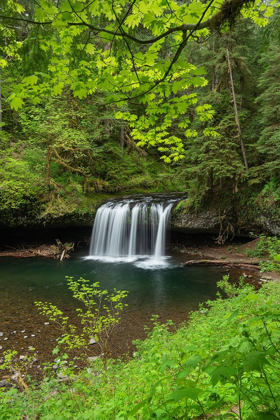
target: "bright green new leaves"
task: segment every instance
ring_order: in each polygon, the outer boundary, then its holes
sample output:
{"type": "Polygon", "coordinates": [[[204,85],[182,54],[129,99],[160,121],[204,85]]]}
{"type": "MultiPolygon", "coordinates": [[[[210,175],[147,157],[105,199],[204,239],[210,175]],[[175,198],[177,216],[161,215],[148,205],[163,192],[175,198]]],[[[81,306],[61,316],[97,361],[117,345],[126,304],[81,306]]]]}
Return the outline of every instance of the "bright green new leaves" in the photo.
{"type": "Polygon", "coordinates": [[[9,98],[11,101],[11,105],[12,109],[13,109],[17,110],[23,106],[24,102],[22,98],[18,96],[14,96],[16,95],[14,94],[9,98]]]}
{"type": "Polygon", "coordinates": [[[35,302],[41,314],[48,317],[49,320],[54,322],[59,325],[63,334],[62,338],[58,339],[58,344],[69,350],[74,349],[86,354],[88,345],[92,339],[99,347],[106,366],[107,349],[109,340],[114,329],[120,318],[120,314],[126,305],[122,301],[127,295],[127,291],[117,291],[115,288],[113,293],[109,293],[108,290],[101,290],[98,282],[91,284],[90,281],[82,278],[75,280],[71,277],[67,277],[68,286],[74,297],[80,302],[81,306],[76,309],[83,332],[79,334],[77,327],[69,323],[69,317],[65,316],[61,310],[51,303],[35,302]]]}
{"type": "Polygon", "coordinates": [[[259,0],[255,3],[255,7],[249,8],[250,9],[245,9],[242,11],[242,15],[246,18],[248,18],[252,20],[255,24],[262,27],[266,26],[269,22],[269,18],[274,14],[275,8],[279,8],[279,2],[276,0],[272,0],[267,3],[265,3],[261,0],[259,0]]]}
{"type": "MultiPolygon", "coordinates": [[[[162,82],[153,92],[144,96],[139,101],[145,105],[145,114],[138,117],[137,115],[124,112],[117,113],[115,117],[128,121],[132,130],[131,133],[134,139],[138,141],[137,145],[141,147],[156,146],[163,155],[162,158],[167,163],[184,158],[185,153],[182,137],[192,137],[198,135],[195,131],[189,129],[190,120],[184,117],[187,113],[190,107],[193,107],[197,115],[201,121],[207,121],[212,119],[213,111],[210,105],[194,107],[197,102],[197,94],[193,92],[193,88],[200,86],[204,86],[208,83],[204,78],[196,76],[196,74],[204,74],[204,68],[198,69],[195,66],[180,62],[173,67],[175,71],[172,79],[168,82],[162,82]],[[170,133],[177,128],[184,128],[179,137],[170,133]],[[186,94],[189,89],[192,93],[186,94]]],[[[156,74],[160,74],[160,69],[158,69],[156,74]]]]}
{"type": "MultiPolygon", "coordinates": [[[[181,136],[172,134],[172,129],[187,118],[182,118],[196,102],[195,90],[206,85],[206,80],[202,77],[205,73],[204,68],[197,68],[180,57],[188,39],[195,35],[197,39],[205,37],[208,33],[210,24],[199,26],[213,17],[219,10],[222,4],[217,0],[208,2],[192,1],[185,5],[174,1],[156,0],[137,0],[128,5],[124,0],[113,2],[109,0],[88,2],[84,0],[63,0],[60,4],[54,1],[40,0],[37,4],[34,15],[29,19],[42,23],[47,30],[47,36],[40,35],[40,48],[51,56],[47,74],[39,73],[26,77],[18,86],[17,90],[10,98],[12,108],[16,110],[22,106],[25,98],[37,104],[41,97],[47,95],[61,95],[64,89],[70,89],[75,97],[82,99],[91,94],[101,91],[105,92],[109,103],[118,103],[121,109],[130,100],[138,104],[140,110],[141,104],[148,105],[144,116],[139,110],[136,121],[132,115],[118,113],[118,117],[131,121],[132,137],[142,146],[150,145],[159,147],[166,162],[180,159],[185,155],[181,136]]],[[[204,108],[195,110],[200,121],[207,121],[212,118],[212,110],[204,108]]],[[[195,135],[194,131],[189,131],[187,124],[181,134],[188,137],[195,135]]]]}
{"type": "MultiPolygon", "coordinates": [[[[137,352],[127,361],[118,360],[108,361],[106,370],[96,361],[89,368],[70,378],[69,383],[57,383],[49,378],[34,390],[8,397],[6,392],[0,393],[1,402],[0,413],[5,412],[7,418],[16,418],[21,419],[23,410],[30,418],[37,416],[45,420],[57,417],[76,419],[134,419],[149,420],[192,419],[227,420],[231,419],[254,420],[279,420],[280,385],[279,380],[280,356],[279,349],[280,333],[279,329],[280,317],[279,306],[280,286],[277,282],[264,285],[260,290],[256,291],[250,286],[238,286],[230,284],[226,279],[218,284],[231,295],[230,299],[219,298],[215,301],[209,301],[203,309],[191,314],[189,322],[170,332],[171,321],[164,325],[160,325],[154,316],[154,326],[145,341],[138,340],[134,343],[137,347],[137,352]]],[[[91,291],[86,290],[90,286],[79,279],[79,291],[74,283],[71,290],[78,299],[84,301],[87,295],[91,301],[91,291]]],[[[60,315],[52,305],[51,314],[60,315]]]]}
{"type": "MultiPolygon", "coordinates": [[[[181,57],[189,39],[202,40],[209,34],[212,19],[219,14],[219,10],[225,6],[218,0],[204,1],[191,1],[186,4],[181,4],[175,1],[155,0],[136,0],[128,4],[125,0],[110,1],[63,0],[60,4],[53,0],[39,0],[36,4],[34,15],[30,17],[29,21],[40,22],[47,32],[39,34],[40,48],[50,57],[47,72],[39,72],[24,78],[10,98],[12,108],[18,110],[23,104],[25,99],[37,104],[42,96],[59,95],[69,88],[74,97],[82,99],[89,95],[100,92],[105,93],[108,103],[115,103],[121,108],[118,117],[128,121],[132,130],[132,138],[141,146],[157,146],[166,162],[181,159],[184,155],[183,137],[196,137],[196,131],[189,128],[186,122],[187,115],[196,103],[196,91],[206,85],[206,81],[203,77],[205,71],[203,67],[197,68],[181,57]],[[123,112],[125,105],[132,102],[139,108],[133,115],[123,112]],[[177,127],[182,130],[178,135],[177,127]]],[[[273,12],[272,5],[267,7],[261,4],[256,10],[252,7],[247,10],[247,15],[256,21],[256,13],[262,15],[266,18],[273,12]]],[[[209,106],[205,105],[194,110],[200,122],[206,122],[212,119],[214,113],[209,106]]],[[[21,8],[15,8],[13,15],[24,18],[21,8]]],[[[210,128],[206,134],[210,137],[217,134],[210,128]]],[[[226,19],[220,23],[220,27],[226,24],[226,19]]]]}
{"type": "MultiPolygon", "coordinates": [[[[22,46],[22,42],[18,39],[17,40],[16,32],[11,25],[3,25],[0,19],[0,70],[5,68],[9,66],[9,62],[13,59],[13,60],[17,60],[20,58],[18,52],[21,46],[22,46]]],[[[3,0],[1,3],[0,13],[8,16],[12,16],[15,14],[22,13],[24,10],[23,6],[20,4],[11,0],[3,0]]]]}

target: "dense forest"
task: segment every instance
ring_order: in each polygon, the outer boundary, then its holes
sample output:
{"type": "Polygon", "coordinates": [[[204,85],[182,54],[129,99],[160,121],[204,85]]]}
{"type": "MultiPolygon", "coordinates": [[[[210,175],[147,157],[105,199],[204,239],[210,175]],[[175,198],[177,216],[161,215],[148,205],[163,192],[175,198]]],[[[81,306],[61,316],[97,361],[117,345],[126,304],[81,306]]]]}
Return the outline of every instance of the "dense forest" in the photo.
{"type": "Polygon", "coordinates": [[[19,2],[7,0],[1,2],[0,31],[1,131],[0,206],[2,225],[15,225],[36,220],[40,223],[60,217],[71,215],[77,219],[86,213],[92,213],[104,197],[130,192],[153,191],[183,191],[189,193],[185,208],[197,208],[212,197],[228,205],[230,201],[238,202],[250,211],[254,208],[267,209],[277,214],[277,203],[279,199],[279,141],[280,125],[279,90],[280,34],[279,11],[274,2],[260,4],[256,7],[249,4],[242,11],[239,4],[215,15],[213,1],[204,10],[200,3],[190,6],[158,1],[126,4],[121,2],[109,7],[107,3],[87,5],[84,1],[63,2],[23,0],[19,2]],[[192,25],[183,29],[176,23],[195,22],[200,13],[213,23],[206,28],[192,25]]]}
{"type": "Polygon", "coordinates": [[[14,228],[35,227],[45,241],[45,227],[82,225],[93,220],[98,207],[109,198],[132,196],[120,202],[107,201],[98,211],[95,222],[99,220],[98,234],[90,240],[102,245],[88,256],[79,248],[74,257],[64,261],[75,244],[56,240],[57,246],[49,245],[53,255],[42,254],[39,247],[35,263],[30,262],[30,251],[1,255],[0,361],[0,416],[2,420],[171,419],[193,420],[197,419],[276,420],[280,418],[279,350],[280,296],[280,223],[280,13],[278,0],[0,0],[0,225],[3,243],[14,228]],[[204,248],[197,245],[193,235],[190,248],[180,244],[167,249],[182,255],[165,256],[165,238],[169,215],[195,214],[207,207],[215,206],[216,216],[213,233],[219,233],[215,240],[221,247],[209,247],[209,238],[202,240],[204,248]],[[243,218],[243,236],[262,235],[250,243],[225,243],[236,227],[228,215],[243,218]],[[258,228],[267,230],[250,232],[255,220],[263,218],[258,228]],[[179,318],[168,322],[170,310],[179,318]],[[144,203],[137,193],[149,194],[144,203]],[[277,232],[272,238],[264,235],[268,232],[277,232]],[[131,294],[131,307],[126,303],[131,294]]]}

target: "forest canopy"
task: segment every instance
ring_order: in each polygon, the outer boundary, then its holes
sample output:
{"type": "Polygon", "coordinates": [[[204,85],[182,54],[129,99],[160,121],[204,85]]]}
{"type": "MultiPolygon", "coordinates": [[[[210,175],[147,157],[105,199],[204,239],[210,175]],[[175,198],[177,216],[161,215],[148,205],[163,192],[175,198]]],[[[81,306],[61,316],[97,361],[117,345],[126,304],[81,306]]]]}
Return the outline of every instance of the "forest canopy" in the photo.
{"type": "MultiPolygon", "coordinates": [[[[39,47],[48,57],[48,67],[39,64],[38,70],[23,78],[10,97],[12,109],[19,109],[27,97],[34,104],[38,104],[47,95],[59,96],[67,87],[79,100],[98,91],[106,93],[106,103],[117,103],[123,109],[131,101],[146,105],[145,114],[140,117],[136,114],[126,110],[121,110],[116,116],[129,121],[133,131],[133,135],[141,144],[163,144],[162,151],[169,151],[169,144],[173,145],[173,152],[166,160],[183,158],[183,145],[180,137],[168,135],[168,130],[187,110],[190,105],[196,103],[196,88],[207,83],[203,76],[205,72],[204,68],[195,66],[182,55],[189,40],[204,42],[214,32],[228,31],[242,14],[263,26],[268,22],[267,18],[273,13],[273,4],[262,4],[256,5],[251,0],[209,1],[193,1],[182,3],[176,1],[156,0],[151,1],[135,0],[131,2],[121,1],[110,1],[66,0],[58,2],[43,0],[24,4],[8,1],[0,16],[3,25],[11,29],[19,25],[22,31],[34,31],[34,26],[39,26],[35,37],[39,47]]],[[[208,105],[194,107],[201,121],[211,119],[213,111],[208,105]]],[[[189,122],[185,119],[181,124],[184,128],[188,128],[189,122]]],[[[2,65],[6,65],[4,57],[2,65]]]]}
{"type": "Polygon", "coordinates": [[[277,201],[277,180],[279,176],[279,83],[277,77],[279,70],[279,4],[274,0],[267,2],[253,2],[245,0],[179,2],[166,0],[105,1],[71,0],[23,0],[19,1],[3,0],[0,9],[0,44],[1,116],[0,125],[2,141],[1,158],[3,163],[0,175],[2,196],[2,209],[18,208],[32,202],[44,207],[43,215],[51,211],[49,203],[60,202],[58,213],[73,212],[82,203],[88,209],[87,196],[94,192],[110,192],[153,187],[160,190],[187,190],[197,205],[211,191],[224,189],[238,193],[241,185],[247,185],[251,195],[253,185],[257,195],[262,191],[277,201]],[[65,203],[69,196],[75,197],[75,204],[65,203]],[[169,168],[164,167],[160,160],[170,163],[169,168]]]}

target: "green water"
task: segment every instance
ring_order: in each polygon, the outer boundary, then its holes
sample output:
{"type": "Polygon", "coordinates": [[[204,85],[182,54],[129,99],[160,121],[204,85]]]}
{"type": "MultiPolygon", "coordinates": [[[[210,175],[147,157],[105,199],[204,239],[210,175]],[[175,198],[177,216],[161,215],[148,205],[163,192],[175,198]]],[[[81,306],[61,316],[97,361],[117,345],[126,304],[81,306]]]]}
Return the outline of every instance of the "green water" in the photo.
{"type": "MultiPolygon", "coordinates": [[[[58,302],[62,301],[66,305],[70,297],[66,284],[65,276],[72,276],[76,278],[83,277],[95,282],[100,282],[101,288],[128,290],[129,294],[127,301],[129,305],[140,308],[144,306],[149,306],[156,310],[160,310],[166,306],[176,306],[180,308],[196,308],[198,303],[214,297],[216,293],[216,282],[223,276],[217,268],[194,267],[180,268],[180,259],[175,257],[168,259],[168,266],[162,268],[148,269],[135,266],[135,263],[119,262],[111,263],[84,259],[81,255],[76,257],[60,262],[50,259],[16,259],[8,258],[0,260],[0,287],[2,298],[8,295],[11,302],[21,301],[23,307],[26,299],[33,301],[38,300],[54,300],[58,302]]],[[[1,306],[5,303],[2,299],[1,306]]],[[[4,310],[8,311],[7,305],[4,310]]]]}
{"type": "MultiPolygon", "coordinates": [[[[199,303],[215,297],[217,289],[216,282],[221,279],[223,274],[216,268],[191,267],[185,268],[180,267],[181,258],[172,257],[167,260],[168,265],[160,268],[148,269],[137,266],[135,262],[103,262],[84,259],[83,255],[76,255],[70,259],[60,262],[50,259],[22,259],[4,258],[0,260],[0,331],[4,333],[0,340],[1,349],[16,348],[23,352],[31,345],[45,354],[54,347],[53,343],[58,335],[54,326],[45,324],[46,319],[39,315],[33,301],[39,300],[52,302],[61,308],[70,318],[75,316],[75,302],[67,288],[65,276],[83,277],[94,282],[99,281],[102,288],[128,290],[129,294],[126,301],[129,305],[125,312],[116,335],[116,342],[127,343],[133,339],[143,336],[143,325],[148,324],[152,314],[158,314],[162,322],[172,318],[177,324],[187,319],[189,311],[197,309],[199,303]],[[8,340],[3,341],[6,336],[8,340]]],[[[127,349],[129,344],[124,344],[122,351],[127,349]]]]}

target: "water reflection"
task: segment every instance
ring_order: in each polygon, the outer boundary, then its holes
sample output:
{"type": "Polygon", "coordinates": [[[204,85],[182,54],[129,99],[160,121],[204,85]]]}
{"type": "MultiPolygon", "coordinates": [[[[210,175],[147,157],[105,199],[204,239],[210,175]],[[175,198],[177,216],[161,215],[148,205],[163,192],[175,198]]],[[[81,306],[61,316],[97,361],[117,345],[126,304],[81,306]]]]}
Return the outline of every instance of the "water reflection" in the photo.
{"type": "Polygon", "coordinates": [[[17,260],[10,258],[0,260],[0,286],[1,292],[0,309],[1,329],[9,339],[4,342],[0,339],[0,345],[9,348],[16,348],[23,352],[32,344],[43,354],[53,348],[57,334],[54,325],[45,325],[46,319],[39,315],[33,301],[42,301],[51,302],[56,305],[68,315],[72,321],[75,317],[77,304],[67,287],[65,276],[71,276],[76,279],[83,277],[93,282],[99,281],[101,288],[130,291],[126,300],[128,305],[116,334],[116,345],[120,346],[121,340],[123,348],[128,348],[128,344],[132,339],[143,336],[144,331],[143,325],[148,323],[153,314],[159,314],[161,323],[171,318],[177,323],[186,320],[189,312],[198,308],[199,303],[215,297],[216,291],[216,283],[223,276],[217,268],[200,268],[196,267],[180,268],[180,261],[173,258],[167,258],[165,267],[151,269],[151,260],[145,259],[132,262],[109,262],[86,259],[79,257],[59,262],[47,259],[27,259],[17,260]],[[22,330],[26,330],[26,334],[21,333],[22,330]],[[29,339],[24,339],[25,334],[29,339]]]}

